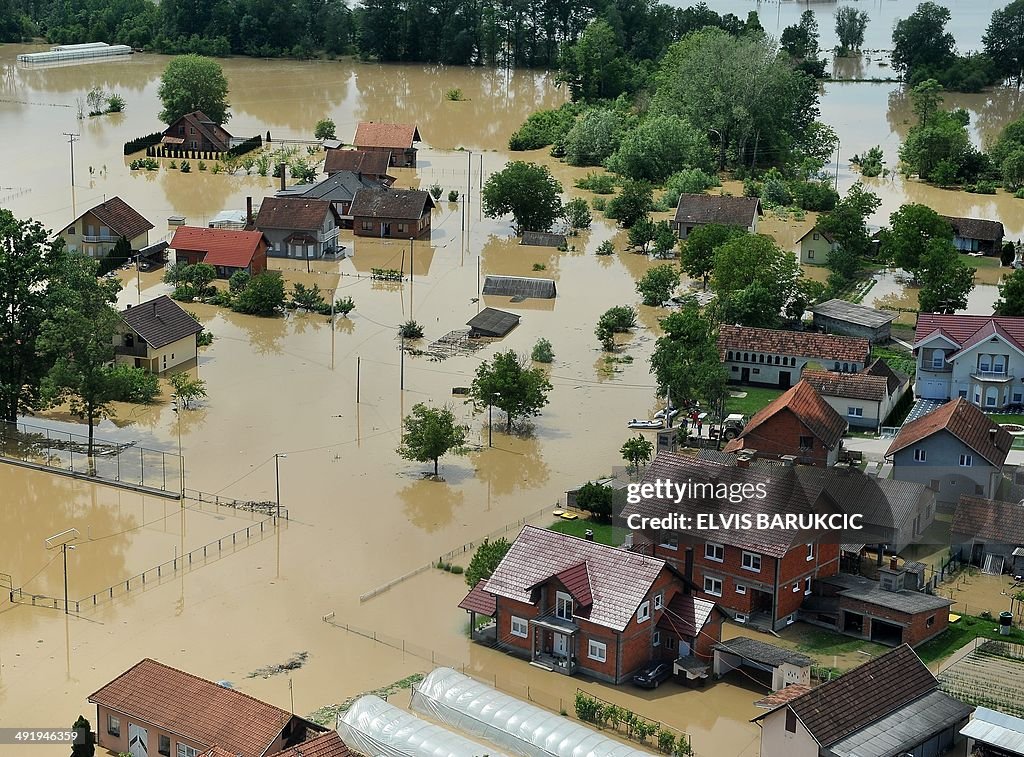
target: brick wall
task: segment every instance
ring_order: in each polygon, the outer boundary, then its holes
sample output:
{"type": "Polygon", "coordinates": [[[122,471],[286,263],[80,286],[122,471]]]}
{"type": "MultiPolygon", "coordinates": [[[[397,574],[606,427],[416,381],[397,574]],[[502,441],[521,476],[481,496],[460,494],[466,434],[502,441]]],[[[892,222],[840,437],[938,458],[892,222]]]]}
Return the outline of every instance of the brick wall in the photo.
{"type": "MultiPolygon", "coordinates": [[[[949,615],[948,607],[912,614],[881,607],[858,600],[840,597],[840,609],[864,615],[863,634],[864,638],[871,638],[871,622],[874,618],[904,626],[902,641],[914,647],[936,636],[948,627],[949,615]],[[933,619],[930,626],[929,619],[933,619]]],[[[843,623],[843,616],[841,611],[839,623],[843,623]]]]}
{"type": "Polygon", "coordinates": [[[824,467],[828,464],[828,449],[790,410],[784,409],[765,421],[752,432],[744,437],[744,447],[757,450],[759,456],[777,458],[787,455],[794,455],[800,463],[824,467]],[[800,436],[812,436],[812,447],[808,450],[800,450],[800,436]]]}
{"type": "Polygon", "coordinates": [[[429,237],[431,226],[431,215],[427,211],[418,221],[406,219],[391,219],[369,218],[361,216],[353,217],[353,232],[356,236],[403,239],[407,240],[411,237],[420,238],[429,237]],[[384,233],[384,224],[389,226],[388,233],[384,233]],[[368,222],[371,228],[364,228],[364,222],[368,222]],[[399,230],[399,224],[404,225],[405,230],[399,230]]]}
{"type": "Polygon", "coordinates": [[[531,640],[529,634],[524,638],[511,635],[511,619],[513,615],[528,621],[540,614],[539,608],[529,604],[497,596],[495,623],[497,628],[497,638],[500,643],[514,647],[529,655],[531,654],[531,640]]]}

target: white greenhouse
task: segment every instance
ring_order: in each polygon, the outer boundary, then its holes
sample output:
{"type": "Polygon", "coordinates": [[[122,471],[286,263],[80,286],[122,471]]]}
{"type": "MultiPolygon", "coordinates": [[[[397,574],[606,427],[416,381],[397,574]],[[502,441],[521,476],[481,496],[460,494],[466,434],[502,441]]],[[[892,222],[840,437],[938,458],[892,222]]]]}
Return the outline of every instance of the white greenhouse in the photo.
{"type": "Polygon", "coordinates": [[[77,62],[130,55],[133,51],[131,47],[124,45],[110,45],[103,43],[86,43],[78,46],[63,46],[59,49],[54,49],[44,52],[18,54],[17,59],[18,63],[35,64],[77,62]]]}
{"type": "Polygon", "coordinates": [[[338,719],[337,730],[341,738],[352,750],[370,757],[503,757],[505,756],[437,725],[429,723],[406,711],[392,705],[377,696],[368,695],[360,698],[338,719]]]}
{"type": "Polygon", "coordinates": [[[509,752],[526,757],[549,755],[556,757],[650,757],[650,753],[632,747],[570,720],[498,691],[487,685],[449,668],[437,668],[414,687],[411,705],[412,709],[440,722],[479,738],[484,738],[509,752]]]}

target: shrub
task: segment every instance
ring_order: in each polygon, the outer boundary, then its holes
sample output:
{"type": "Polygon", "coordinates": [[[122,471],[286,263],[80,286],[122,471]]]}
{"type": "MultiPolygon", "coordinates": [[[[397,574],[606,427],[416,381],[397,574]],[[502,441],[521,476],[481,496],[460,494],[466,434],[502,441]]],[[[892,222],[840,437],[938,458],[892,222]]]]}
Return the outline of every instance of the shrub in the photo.
{"type": "Polygon", "coordinates": [[[414,320],[410,319],[410,320],[400,325],[398,329],[398,332],[400,336],[406,339],[421,339],[424,335],[424,331],[422,326],[414,320]]]}
{"type": "Polygon", "coordinates": [[[222,167],[220,163],[214,163],[211,168],[211,173],[216,175],[222,171],[222,167]]]}
{"type": "Polygon", "coordinates": [[[669,176],[665,184],[666,190],[661,198],[661,203],[667,208],[675,208],[678,204],[680,194],[699,194],[712,187],[719,186],[720,182],[716,177],[699,169],[692,168],[679,171],[669,176]]]}
{"type": "Polygon", "coordinates": [[[235,293],[242,291],[248,284],[251,278],[251,274],[247,271],[243,270],[238,270],[229,277],[229,288],[230,292],[235,293]]]}
{"type": "Polygon", "coordinates": [[[442,187],[436,182],[430,186],[428,190],[434,200],[438,200],[441,196],[443,192],[442,187]]]}
{"type": "Polygon", "coordinates": [[[122,112],[127,104],[125,100],[120,94],[110,94],[107,99],[107,113],[115,113],[122,112]]]}
{"type": "Polygon", "coordinates": [[[765,204],[770,206],[785,207],[792,203],[793,198],[789,188],[780,173],[774,169],[770,169],[762,182],[761,197],[765,204]]]}
{"type": "Polygon", "coordinates": [[[672,732],[664,730],[659,730],[657,734],[658,744],[659,751],[660,751],[668,755],[673,755],[676,747],[676,737],[672,732]]]}
{"type": "Polygon", "coordinates": [[[379,280],[390,281],[402,281],[403,277],[402,271],[395,269],[371,268],[371,278],[379,280]]]}
{"type": "Polygon", "coordinates": [[[236,146],[231,148],[227,151],[226,156],[232,158],[236,158],[261,147],[263,143],[263,139],[259,134],[248,139],[236,146]]]}
{"type": "Polygon", "coordinates": [[[542,271],[546,270],[546,265],[543,263],[535,263],[531,266],[533,271],[542,271]]]}
{"type": "Polygon", "coordinates": [[[591,191],[597,194],[613,194],[617,183],[616,178],[612,175],[607,173],[603,174],[592,172],[581,178],[576,180],[575,185],[578,188],[591,191]]]}
{"type": "Polygon", "coordinates": [[[180,168],[181,172],[185,173],[189,173],[191,170],[191,166],[189,161],[181,161],[180,168]]]}
{"type": "Polygon", "coordinates": [[[876,145],[868,150],[863,156],[859,158],[855,156],[851,159],[851,163],[858,165],[862,176],[869,177],[877,177],[882,173],[884,160],[883,152],[880,146],[876,145]]]}
{"type": "Polygon", "coordinates": [[[459,194],[458,190],[449,190],[448,197],[448,202],[457,202],[459,199],[459,194]]]}
{"type": "Polygon", "coordinates": [[[680,281],[680,272],[677,267],[669,264],[664,264],[650,268],[637,283],[636,288],[641,295],[645,305],[652,306],[659,306],[668,299],[680,281]]]}
{"type": "Polygon", "coordinates": [[[606,198],[602,197],[593,197],[591,203],[593,209],[599,212],[604,212],[607,207],[607,202],[606,198]]]}
{"type": "Polygon", "coordinates": [[[197,167],[200,172],[203,172],[207,170],[207,164],[203,161],[201,160],[197,162],[197,167]]]}
{"type": "Polygon", "coordinates": [[[533,361],[548,364],[552,363],[554,358],[554,354],[551,342],[545,338],[540,338],[535,344],[532,350],[531,357],[533,361]]]}
{"type": "Polygon", "coordinates": [[[451,565],[450,571],[452,574],[459,575],[464,573],[464,568],[459,565],[451,565]]]}
{"type": "Polygon", "coordinates": [[[595,253],[600,256],[604,256],[613,255],[615,251],[614,245],[610,240],[606,240],[599,245],[595,253]]]}
{"type": "Polygon", "coordinates": [[[124,144],[123,149],[126,156],[160,143],[163,136],[163,132],[156,132],[148,135],[130,140],[124,144]]]}
{"type": "Polygon", "coordinates": [[[177,169],[178,167],[177,163],[175,160],[171,160],[169,164],[169,168],[172,169],[177,169]]]}
{"type": "Polygon", "coordinates": [[[336,139],[336,123],[331,119],[325,118],[319,120],[316,124],[314,130],[314,138],[319,140],[336,139]]]}
{"type": "Polygon", "coordinates": [[[980,194],[995,194],[997,189],[997,185],[994,181],[980,180],[973,185],[969,185],[965,188],[968,192],[980,194]]]}
{"type": "Polygon", "coordinates": [[[353,299],[350,297],[345,297],[337,300],[334,305],[335,312],[347,317],[352,310],[354,310],[355,306],[353,299]]]}
{"type": "Polygon", "coordinates": [[[464,101],[464,96],[463,91],[459,88],[452,88],[445,91],[445,99],[449,101],[458,102],[464,101]]]}
{"type": "Polygon", "coordinates": [[[576,497],[576,504],[578,508],[591,514],[596,521],[603,522],[610,522],[612,514],[613,500],[613,490],[609,487],[593,482],[588,482],[578,489],[576,497]]]}
{"type": "Polygon", "coordinates": [[[533,150],[561,142],[574,124],[576,115],[580,107],[572,103],[566,103],[557,109],[541,110],[530,115],[509,140],[509,149],[514,151],[533,150]]]}
{"type": "Polygon", "coordinates": [[[1014,197],[1018,199],[1024,199],[1024,188],[1020,188],[1022,189],[1018,189],[1014,194],[1014,197]]]}
{"type": "Polygon", "coordinates": [[[116,364],[110,371],[110,377],[113,381],[115,400],[125,402],[140,404],[149,404],[159,395],[159,379],[155,374],[140,368],[123,364],[116,364]]]}

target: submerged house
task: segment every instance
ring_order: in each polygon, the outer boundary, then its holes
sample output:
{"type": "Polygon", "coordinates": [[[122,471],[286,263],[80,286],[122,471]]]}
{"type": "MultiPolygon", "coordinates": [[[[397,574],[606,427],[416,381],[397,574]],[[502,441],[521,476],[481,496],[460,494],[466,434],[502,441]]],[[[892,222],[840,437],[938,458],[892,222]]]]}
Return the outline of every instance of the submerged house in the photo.
{"type": "Polygon", "coordinates": [[[504,337],[518,325],[521,317],[517,314],[488,307],[482,310],[466,323],[470,328],[469,337],[474,338],[484,337],[497,338],[504,337]]]}
{"type": "Polygon", "coordinates": [[[987,256],[998,256],[1001,252],[1004,233],[1004,228],[1002,222],[983,219],[963,217],[942,216],[952,227],[954,236],[953,243],[958,250],[970,253],[980,253],[987,256]]]}
{"type": "Polygon", "coordinates": [[[364,189],[371,190],[380,190],[388,185],[361,174],[350,171],[336,171],[327,178],[315,184],[295,185],[277,192],[276,198],[298,198],[325,201],[330,202],[337,214],[342,228],[353,228],[353,218],[351,211],[351,205],[357,192],[364,189]]]}
{"type": "Polygon", "coordinates": [[[799,250],[799,258],[801,263],[823,266],[827,264],[828,253],[838,250],[838,244],[831,234],[814,226],[798,239],[796,243],[799,250]]]}
{"type": "Polygon", "coordinates": [[[332,203],[328,201],[301,197],[267,197],[262,202],[255,223],[256,228],[264,234],[268,243],[267,254],[271,256],[311,260],[334,254],[339,248],[338,238],[341,219],[332,203]]]}
{"type": "Polygon", "coordinates": [[[232,136],[221,126],[215,123],[202,111],[194,111],[182,116],[171,124],[164,130],[161,142],[168,147],[173,149],[202,151],[207,152],[224,152],[230,149],[232,136]]]}
{"type": "Polygon", "coordinates": [[[681,239],[686,239],[691,231],[699,226],[717,224],[735,227],[752,233],[756,232],[758,219],[763,213],[759,198],[701,194],[680,194],[675,215],[671,224],[681,239]]]}
{"type": "Polygon", "coordinates": [[[353,224],[353,232],[357,236],[406,239],[429,237],[431,228],[431,212],[436,205],[428,192],[421,190],[384,188],[380,189],[360,189],[353,199],[350,210],[353,224]]]}
{"type": "Polygon", "coordinates": [[[115,337],[115,362],[129,365],[159,374],[183,364],[198,360],[198,336],[203,330],[202,325],[190,314],[168,296],[164,295],[121,311],[121,327],[115,337]]]}
{"type": "Polygon", "coordinates": [[[72,252],[79,252],[91,258],[103,258],[111,252],[120,239],[124,238],[130,243],[132,252],[140,250],[148,246],[148,233],[155,226],[119,197],[115,196],[93,207],[81,214],[57,235],[64,240],[67,249],[72,252]]]}
{"type": "Polygon", "coordinates": [[[169,246],[175,251],[177,263],[193,264],[202,262],[214,266],[218,278],[230,278],[236,271],[245,271],[254,275],[267,270],[267,256],[268,242],[263,232],[213,228],[178,226],[169,246]]]}
{"type": "Polygon", "coordinates": [[[415,168],[417,152],[414,144],[421,140],[417,125],[407,124],[372,122],[360,122],[357,127],[353,142],[357,149],[364,152],[388,153],[390,166],[415,168]]]}
{"type": "Polygon", "coordinates": [[[328,149],[326,155],[324,167],[324,172],[330,177],[337,173],[342,172],[356,174],[371,181],[390,186],[394,181],[396,177],[389,176],[387,172],[391,164],[391,151],[376,151],[341,149],[328,149]]]}

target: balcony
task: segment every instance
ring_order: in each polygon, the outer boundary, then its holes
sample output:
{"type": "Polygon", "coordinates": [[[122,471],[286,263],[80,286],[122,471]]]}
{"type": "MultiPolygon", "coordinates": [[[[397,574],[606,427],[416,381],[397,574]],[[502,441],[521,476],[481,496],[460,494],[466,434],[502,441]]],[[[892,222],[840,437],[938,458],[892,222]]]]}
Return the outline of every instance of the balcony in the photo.
{"type": "Polygon", "coordinates": [[[919,364],[917,369],[919,372],[930,373],[951,373],[953,368],[952,364],[944,362],[941,366],[936,366],[936,364],[931,362],[919,364]]]}
{"type": "Polygon", "coordinates": [[[93,244],[116,244],[121,237],[108,235],[82,235],[80,240],[84,243],[93,244]]]}
{"type": "Polygon", "coordinates": [[[1014,375],[1007,370],[998,371],[986,370],[977,370],[971,373],[971,378],[980,381],[1001,382],[1013,381],[1014,375]]]}
{"type": "Polygon", "coordinates": [[[131,346],[121,345],[115,345],[115,354],[134,357],[148,358],[148,346],[143,342],[131,346]]]}

